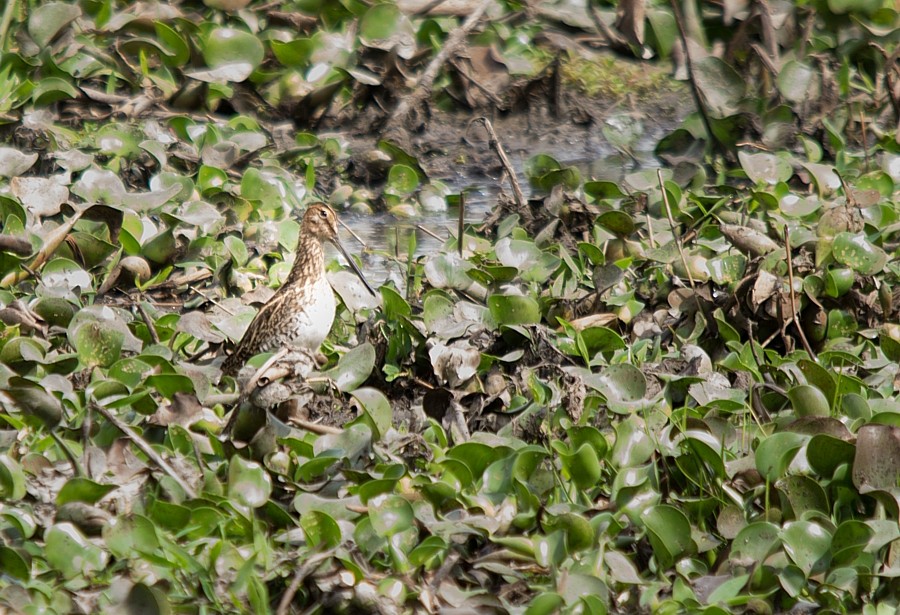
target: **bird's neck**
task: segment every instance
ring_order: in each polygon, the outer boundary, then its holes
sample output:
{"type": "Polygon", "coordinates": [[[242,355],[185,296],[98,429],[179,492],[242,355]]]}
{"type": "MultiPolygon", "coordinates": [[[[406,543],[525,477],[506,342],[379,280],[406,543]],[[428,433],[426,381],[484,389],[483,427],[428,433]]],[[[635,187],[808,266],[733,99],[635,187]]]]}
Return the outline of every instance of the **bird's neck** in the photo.
{"type": "Polygon", "coordinates": [[[315,281],[324,274],[325,255],[322,243],[317,237],[301,233],[293,265],[289,274],[283,285],[285,287],[315,281]]]}

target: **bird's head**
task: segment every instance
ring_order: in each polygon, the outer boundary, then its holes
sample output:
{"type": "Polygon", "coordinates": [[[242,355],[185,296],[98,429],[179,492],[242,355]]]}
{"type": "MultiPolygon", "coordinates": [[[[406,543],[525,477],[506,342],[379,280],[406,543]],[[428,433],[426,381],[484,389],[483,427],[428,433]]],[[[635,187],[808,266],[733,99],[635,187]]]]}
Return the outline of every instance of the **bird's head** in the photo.
{"type": "Polygon", "coordinates": [[[302,222],[302,228],[301,233],[310,235],[322,240],[336,242],[338,237],[338,229],[336,216],[332,209],[322,203],[317,203],[309,206],[304,215],[302,222]]]}

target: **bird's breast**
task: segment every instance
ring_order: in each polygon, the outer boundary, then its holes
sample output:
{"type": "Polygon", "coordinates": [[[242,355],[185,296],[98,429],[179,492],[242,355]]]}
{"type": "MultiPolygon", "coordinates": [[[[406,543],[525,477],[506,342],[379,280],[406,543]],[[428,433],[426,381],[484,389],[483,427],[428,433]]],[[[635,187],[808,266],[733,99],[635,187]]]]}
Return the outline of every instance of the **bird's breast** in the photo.
{"type": "Polygon", "coordinates": [[[288,319],[285,335],[291,345],[316,351],[330,331],[334,318],[336,306],[336,302],[333,291],[326,278],[322,275],[312,284],[304,286],[297,296],[296,307],[288,319]]]}

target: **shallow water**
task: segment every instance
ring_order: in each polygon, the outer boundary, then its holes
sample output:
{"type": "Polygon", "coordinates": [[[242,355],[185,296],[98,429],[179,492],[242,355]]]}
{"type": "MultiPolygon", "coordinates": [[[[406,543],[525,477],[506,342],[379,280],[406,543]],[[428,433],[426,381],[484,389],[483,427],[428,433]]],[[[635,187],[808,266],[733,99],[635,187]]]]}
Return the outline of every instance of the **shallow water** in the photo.
{"type": "MultiPolygon", "coordinates": [[[[424,227],[437,236],[449,239],[456,235],[458,208],[450,207],[444,212],[426,212],[414,218],[400,219],[386,212],[367,215],[344,213],[341,218],[367,245],[362,257],[364,274],[376,286],[390,279],[399,287],[404,287],[405,258],[410,234],[414,232],[416,239],[416,256],[435,253],[442,248],[443,243],[418,227],[424,227]]],[[[564,166],[577,166],[584,180],[604,180],[620,182],[626,174],[642,169],[660,167],[660,162],[653,154],[654,147],[664,131],[662,126],[646,134],[634,145],[634,158],[618,152],[602,139],[589,139],[575,147],[570,144],[556,145],[558,149],[537,147],[531,152],[507,152],[510,160],[516,170],[520,184],[527,197],[537,196],[542,192],[532,187],[523,171],[523,167],[529,156],[539,153],[551,155],[564,166]]],[[[508,182],[501,183],[484,177],[483,173],[474,172],[432,177],[449,185],[454,193],[466,189],[466,224],[476,224],[482,221],[491,210],[501,189],[512,192],[508,182]]],[[[343,242],[353,254],[362,252],[359,243],[342,230],[343,242]]]]}

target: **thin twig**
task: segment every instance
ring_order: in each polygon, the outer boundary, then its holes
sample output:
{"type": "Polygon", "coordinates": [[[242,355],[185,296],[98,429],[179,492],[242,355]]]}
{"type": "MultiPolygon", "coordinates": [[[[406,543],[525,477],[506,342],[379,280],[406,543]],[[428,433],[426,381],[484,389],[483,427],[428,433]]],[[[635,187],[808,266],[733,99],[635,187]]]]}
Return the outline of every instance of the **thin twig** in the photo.
{"type": "Polygon", "coordinates": [[[442,242],[446,240],[441,237],[426,227],[420,224],[415,227],[419,230],[435,239],[442,242]]]}
{"type": "Polygon", "coordinates": [[[867,136],[866,121],[862,107],[860,107],[859,112],[862,136],[862,141],[864,154],[865,172],[869,174],[870,168],[869,152],[867,144],[867,136]]]}
{"type": "Polygon", "coordinates": [[[144,454],[166,474],[174,480],[190,499],[195,499],[197,496],[193,488],[176,472],[174,468],[145,441],[133,428],[122,421],[102,406],[92,403],[92,407],[109,421],[137,446],[144,454]]]}
{"type": "Polygon", "coordinates": [[[528,206],[527,201],[519,183],[516,173],[490,121],[485,117],[479,117],[472,122],[482,122],[489,136],[489,146],[495,151],[498,156],[506,174],[509,178],[513,191],[516,204],[527,226],[533,222],[533,216],[528,206]]]}
{"type": "Polygon", "coordinates": [[[333,549],[325,552],[314,554],[301,565],[297,569],[289,585],[280,599],[275,615],[287,615],[294,597],[304,579],[310,574],[324,561],[334,556],[333,549]]]}
{"type": "Polygon", "coordinates": [[[32,261],[26,266],[22,266],[23,270],[10,272],[0,280],[0,288],[7,288],[14,285],[28,277],[32,273],[39,270],[65,239],[86,210],[78,210],[65,222],[48,234],[39,250],[32,261]]]}
{"type": "Polygon", "coordinates": [[[335,435],[343,433],[342,429],[331,426],[293,418],[289,422],[304,430],[320,435],[335,435]]]}
{"type": "Polygon", "coordinates": [[[161,341],[153,321],[146,309],[142,301],[136,301],[136,307],[149,331],[152,341],[156,344],[160,344],[161,341]]]}
{"type": "Polygon", "coordinates": [[[62,450],[64,455],[72,466],[74,475],[78,477],[85,476],[84,468],[80,464],[72,451],[65,442],[58,434],[55,430],[50,430],[50,436],[62,450]]]}
{"type": "Polygon", "coordinates": [[[791,317],[794,325],[797,329],[804,347],[807,352],[814,361],[817,361],[817,357],[806,338],[805,333],[796,313],[796,301],[794,285],[794,275],[792,261],[792,252],[790,242],[789,229],[787,223],[784,226],[784,239],[785,243],[788,268],[791,308],[791,317]]]}
{"type": "Polygon", "coordinates": [[[771,9],[767,0],[757,0],[757,5],[759,9],[760,24],[767,53],[771,60],[777,65],[779,62],[778,45],[774,29],[772,18],[771,9]]]}
{"type": "Polygon", "coordinates": [[[671,211],[670,206],[664,184],[661,169],[657,169],[658,180],[662,194],[665,209],[667,217],[673,236],[678,251],[683,265],[684,265],[692,291],[694,292],[695,298],[699,307],[700,301],[697,292],[695,283],[682,246],[681,239],[676,227],[671,211]]]}
{"type": "Polygon", "coordinates": [[[690,88],[695,104],[703,122],[706,131],[713,144],[719,143],[712,130],[711,124],[707,114],[699,87],[696,82],[694,76],[692,60],[688,42],[688,38],[684,23],[684,18],[677,0],[670,0],[679,33],[684,47],[685,61],[689,79],[690,88]]]}
{"type": "Polygon", "coordinates": [[[458,253],[461,259],[463,257],[464,241],[464,229],[465,207],[465,192],[463,189],[460,193],[458,220],[457,238],[458,248],[458,253]]]}
{"type": "Polygon", "coordinates": [[[469,16],[463,24],[452,32],[443,45],[440,52],[434,57],[418,80],[412,92],[399,103],[385,125],[385,131],[389,130],[404,123],[411,109],[415,108],[429,96],[439,72],[448,59],[464,44],[468,35],[475,27],[488,7],[494,4],[494,0],[484,0],[469,16]]]}
{"type": "Polygon", "coordinates": [[[231,316],[234,316],[235,314],[217,300],[209,296],[194,286],[188,285],[188,289],[204,298],[207,301],[223,310],[226,313],[231,316]]]}

